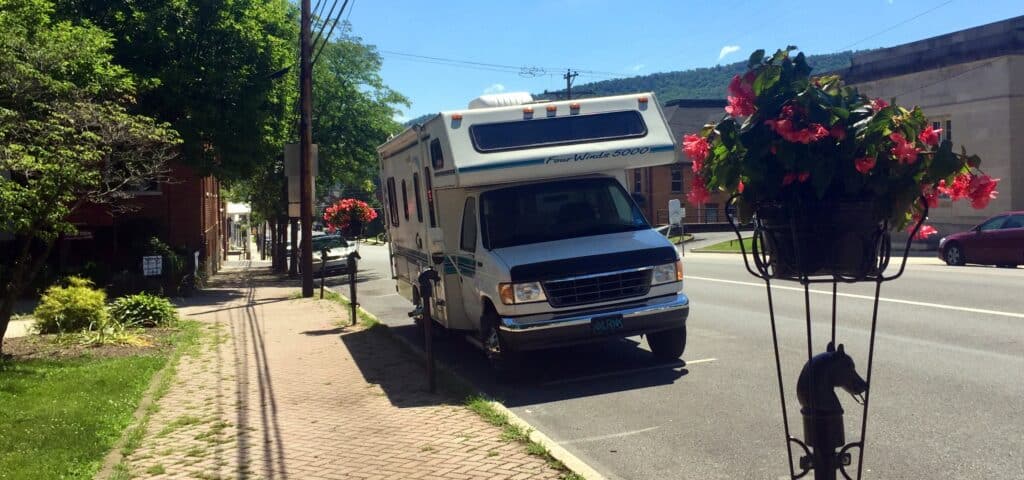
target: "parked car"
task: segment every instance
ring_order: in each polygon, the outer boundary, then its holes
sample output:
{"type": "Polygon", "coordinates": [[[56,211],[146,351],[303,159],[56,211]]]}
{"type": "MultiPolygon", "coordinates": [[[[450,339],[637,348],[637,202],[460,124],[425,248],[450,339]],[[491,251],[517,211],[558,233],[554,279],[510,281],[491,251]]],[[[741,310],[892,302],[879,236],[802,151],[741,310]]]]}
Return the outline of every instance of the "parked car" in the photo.
{"type": "Polygon", "coordinates": [[[314,276],[319,276],[324,265],[322,258],[322,252],[325,252],[327,257],[326,264],[326,274],[329,276],[342,275],[347,273],[347,260],[349,253],[355,250],[351,243],[338,234],[324,234],[314,236],[311,241],[313,248],[313,272],[314,276]]]}
{"type": "Polygon", "coordinates": [[[1014,267],[1024,263],[1024,211],[1013,211],[999,214],[986,220],[968,231],[953,234],[942,238],[939,242],[938,256],[949,265],[986,264],[1009,267],[1014,267]]]}

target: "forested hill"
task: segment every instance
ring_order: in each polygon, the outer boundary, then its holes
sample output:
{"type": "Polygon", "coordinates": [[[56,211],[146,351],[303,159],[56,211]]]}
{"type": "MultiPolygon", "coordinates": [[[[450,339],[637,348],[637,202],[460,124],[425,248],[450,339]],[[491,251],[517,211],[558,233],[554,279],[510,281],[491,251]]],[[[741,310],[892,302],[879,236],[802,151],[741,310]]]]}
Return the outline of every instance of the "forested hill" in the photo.
{"type": "MultiPolygon", "coordinates": [[[[725,99],[728,84],[734,75],[743,73],[746,69],[746,60],[730,64],[683,71],[667,72],[574,85],[574,96],[579,98],[640,92],[653,91],[661,102],[677,99],[725,99]]],[[[854,53],[862,52],[845,51],[836,53],[807,56],[808,62],[813,68],[815,73],[823,73],[848,68],[854,53]]],[[[564,90],[534,93],[534,99],[556,99],[564,96],[564,90]]],[[[427,120],[435,114],[430,113],[405,122],[407,127],[427,120]]]]}
{"type": "MultiPolygon", "coordinates": [[[[582,97],[612,95],[648,91],[653,91],[661,102],[665,102],[675,99],[722,99],[726,97],[728,84],[734,75],[743,73],[746,69],[746,60],[731,64],[683,71],[667,72],[574,85],[574,96],[582,97]]],[[[845,50],[844,52],[808,56],[808,62],[814,69],[815,74],[838,70],[848,67],[854,52],[845,50]]],[[[564,95],[564,90],[535,95],[539,98],[554,98],[564,95]]]]}

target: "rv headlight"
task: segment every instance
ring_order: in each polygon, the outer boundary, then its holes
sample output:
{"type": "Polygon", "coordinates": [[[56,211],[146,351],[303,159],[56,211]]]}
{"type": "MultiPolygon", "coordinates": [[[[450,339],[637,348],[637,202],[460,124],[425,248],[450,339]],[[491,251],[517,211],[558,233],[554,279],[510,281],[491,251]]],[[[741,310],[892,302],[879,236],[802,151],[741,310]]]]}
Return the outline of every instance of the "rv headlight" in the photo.
{"type": "Polygon", "coordinates": [[[528,282],[515,284],[503,283],[499,285],[499,292],[502,302],[507,305],[547,301],[546,296],[539,282],[528,282]]]}
{"type": "Polygon", "coordinates": [[[938,244],[939,248],[944,247],[942,246],[946,243],[947,239],[948,238],[944,237],[940,239],[938,244]]]}
{"type": "Polygon", "coordinates": [[[652,273],[652,285],[657,285],[667,283],[675,282],[683,280],[683,271],[682,262],[678,260],[676,262],[672,263],[655,266],[652,273]]]}

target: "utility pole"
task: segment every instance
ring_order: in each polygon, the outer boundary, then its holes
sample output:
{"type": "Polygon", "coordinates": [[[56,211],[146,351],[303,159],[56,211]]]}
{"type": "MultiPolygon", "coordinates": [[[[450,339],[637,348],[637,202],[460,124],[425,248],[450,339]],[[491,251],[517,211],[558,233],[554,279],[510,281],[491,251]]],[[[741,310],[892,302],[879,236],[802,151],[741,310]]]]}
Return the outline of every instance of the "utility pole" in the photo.
{"type": "Polygon", "coordinates": [[[571,69],[567,69],[567,72],[562,76],[566,81],[566,99],[568,100],[572,98],[572,83],[577,76],[578,76],[578,72],[572,71],[571,69]]]}
{"type": "Polygon", "coordinates": [[[311,0],[301,0],[300,59],[300,94],[301,104],[300,127],[300,191],[301,253],[302,297],[311,298],[314,294],[313,271],[313,254],[311,246],[312,230],[312,131],[311,123],[312,111],[311,26],[311,0]]]}

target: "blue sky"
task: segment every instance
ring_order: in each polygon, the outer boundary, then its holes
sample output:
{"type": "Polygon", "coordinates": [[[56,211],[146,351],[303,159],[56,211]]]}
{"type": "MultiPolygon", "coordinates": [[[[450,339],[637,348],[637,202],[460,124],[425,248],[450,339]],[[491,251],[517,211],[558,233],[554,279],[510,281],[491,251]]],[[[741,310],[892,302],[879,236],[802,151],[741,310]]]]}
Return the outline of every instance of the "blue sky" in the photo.
{"type": "Polygon", "coordinates": [[[864,0],[845,2],[809,2],[805,0],[666,1],[560,0],[475,1],[351,0],[349,15],[353,34],[378,47],[385,62],[381,73],[388,85],[409,97],[412,103],[399,120],[437,111],[464,108],[468,101],[485,92],[558,90],[565,87],[561,74],[569,67],[581,72],[575,83],[724,64],[743,60],[759,47],[770,51],[792,43],[808,54],[892,46],[1024,14],[1024,3],[1020,0],[864,0]],[[411,55],[476,62],[488,65],[468,65],[415,57],[411,55]]]}

